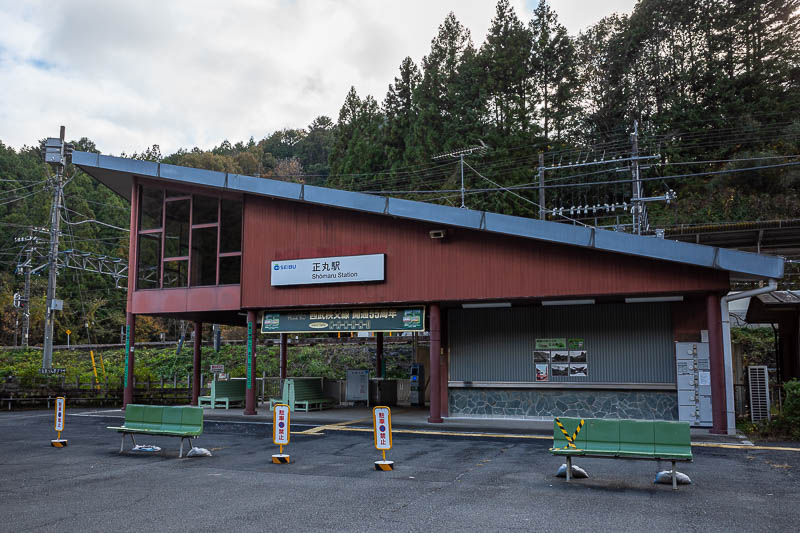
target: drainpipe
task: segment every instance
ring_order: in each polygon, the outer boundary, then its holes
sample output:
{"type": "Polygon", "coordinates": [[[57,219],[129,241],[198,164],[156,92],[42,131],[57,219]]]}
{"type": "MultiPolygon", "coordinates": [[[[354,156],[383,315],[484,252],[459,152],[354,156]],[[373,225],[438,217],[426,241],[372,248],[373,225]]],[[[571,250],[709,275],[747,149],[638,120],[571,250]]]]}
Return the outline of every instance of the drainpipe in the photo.
{"type": "Polygon", "coordinates": [[[736,433],[733,385],[732,350],[731,344],[730,321],[730,317],[728,305],[730,301],[751,297],[775,291],[777,288],[777,280],[770,278],[768,286],[733,294],[729,294],[721,298],[721,307],[723,346],[723,351],[726,393],[725,405],[728,434],[732,435],[736,433]]]}

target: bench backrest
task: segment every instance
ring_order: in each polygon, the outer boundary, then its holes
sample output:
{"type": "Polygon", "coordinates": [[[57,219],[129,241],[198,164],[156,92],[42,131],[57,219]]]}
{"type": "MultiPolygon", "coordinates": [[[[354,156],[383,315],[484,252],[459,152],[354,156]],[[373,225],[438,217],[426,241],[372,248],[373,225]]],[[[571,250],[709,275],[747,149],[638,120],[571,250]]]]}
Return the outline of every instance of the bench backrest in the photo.
{"type": "Polygon", "coordinates": [[[654,453],[654,422],[649,420],[620,420],[620,449],[629,452],[650,454],[654,453]]]}
{"type": "Polygon", "coordinates": [[[654,421],[654,438],[655,454],[672,455],[683,455],[687,454],[691,455],[690,434],[689,424],[685,422],[661,421],[654,421]]]}
{"type": "Polygon", "coordinates": [[[319,380],[296,380],[294,379],[290,380],[286,379],[287,383],[289,383],[289,396],[288,401],[292,404],[296,401],[302,401],[308,399],[314,399],[321,398],[323,395],[321,384],[319,380]]]}
{"type": "Polygon", "coordinates": [[[199,407],[161,406],[130,404],[125,409],[125,426],[134,429],[160,429],[172,431],[193,431],[202,430],[203,424],[203,410],[199,407]]]}
{"type": "Polygon", "coordinates": [[[616,419],[587,419],[583,431],[586,432],[587,449],[603,452],[615,452],[620,450],[620,420],[616,419]]]}
{"type": "MultiPolygon", "coordinates": [[[[577,448],[603,452],[626,452],[645,455],[682,456],[691,458],[690,428],[688,422],[670,421],[618,419],[585,419],[585,424],[575,442],[577,448]]],[[[568,444],[558,425],[554,421],[554,441],[553,448],[563,448],[568,444]]],[[[580,420],[576,418],[558,417],[571,437],[580,420]]]]}
{"type": "MultiPolygon", "coordinates": [[[[558,417],[570,437],[573,435],[581,419],[576,418],[558,417]]],[[[554,419],[554,441],[553,448],[564,448],[568,446],[568,443],[554,419]]],[[[584,426],[576,438],[574,444],[579,449],[585,449],[586,441],[586,427],[584,426]]]]}
{"type": "Polygon", "coordinates": [[[211,394],[212,398],[221,397],[244,397],[246,393],[246,380],[215,381],[212,381],[211,394]]]}

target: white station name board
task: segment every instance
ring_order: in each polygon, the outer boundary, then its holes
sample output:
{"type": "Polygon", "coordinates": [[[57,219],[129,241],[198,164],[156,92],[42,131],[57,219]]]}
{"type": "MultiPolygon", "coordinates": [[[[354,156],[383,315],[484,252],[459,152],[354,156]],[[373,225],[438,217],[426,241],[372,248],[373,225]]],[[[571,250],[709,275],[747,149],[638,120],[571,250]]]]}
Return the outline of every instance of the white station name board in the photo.
{"type": "Polygon", "coordinates": [[[276,261],[272,261],[270,269],[271,286],[279,286],[381,281],[385,281],[385,254],[372,254],[366,255],[314,258],[276,261]]]}

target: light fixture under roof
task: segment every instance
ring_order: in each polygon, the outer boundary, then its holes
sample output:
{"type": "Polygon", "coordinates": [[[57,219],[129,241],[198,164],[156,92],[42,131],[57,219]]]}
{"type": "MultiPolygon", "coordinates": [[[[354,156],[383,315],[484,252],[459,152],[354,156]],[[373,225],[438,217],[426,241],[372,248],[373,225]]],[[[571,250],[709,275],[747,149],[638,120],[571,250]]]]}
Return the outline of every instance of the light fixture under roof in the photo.
{"type": "Polygon", "coordinates": [[[462,304],[462,308],[467,309],[492,308],[507,308],[511,307],[511,302],[492,302],[490,303],[466,303],[462,304]]]}
{"type": "Polygon", "coordinates": [[[542,301],[542,306],[551,306],[574,305],[588,305],[595,304],[595,299],[576,299],[574,300],[560,300],[542,301]]]}
{"type": "Polygon", "coordinates": [[[662,296],[660,297],[637,297],[625,298],[625,303],[642,303],[665,302],[678,302],[683,301],[683,296],[662,296]]]}

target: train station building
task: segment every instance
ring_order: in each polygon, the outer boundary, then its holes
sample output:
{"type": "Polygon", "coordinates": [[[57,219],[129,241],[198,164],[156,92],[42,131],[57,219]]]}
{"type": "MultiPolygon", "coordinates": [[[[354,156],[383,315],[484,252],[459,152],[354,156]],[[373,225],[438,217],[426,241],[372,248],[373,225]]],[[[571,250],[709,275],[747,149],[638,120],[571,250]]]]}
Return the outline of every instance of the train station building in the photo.
{"type": "MultiPolygon", "coordinates": [[[[248,327],[246,415],[255,413],[256,334],[281,335],[304,331],[427,331],[429,336],[430,423],[454,417],[546,418],[560,416],[686,420],[720,433],[734,429],[731,368],[726,296],[735,280],[764,280],[766,294],[784,274],[782,258],[613,231],[152,162],[77,152],[71,158],[75,165],[132,203],[127,312],[128,338],[133,339],[138,314],[248,327]]],[[[131,402],[135,353],[132,339],[127,351],[125,403],[131,402]]],[[[195,376],[199,373],[199,351],[196,352],[195,376]]]]}

